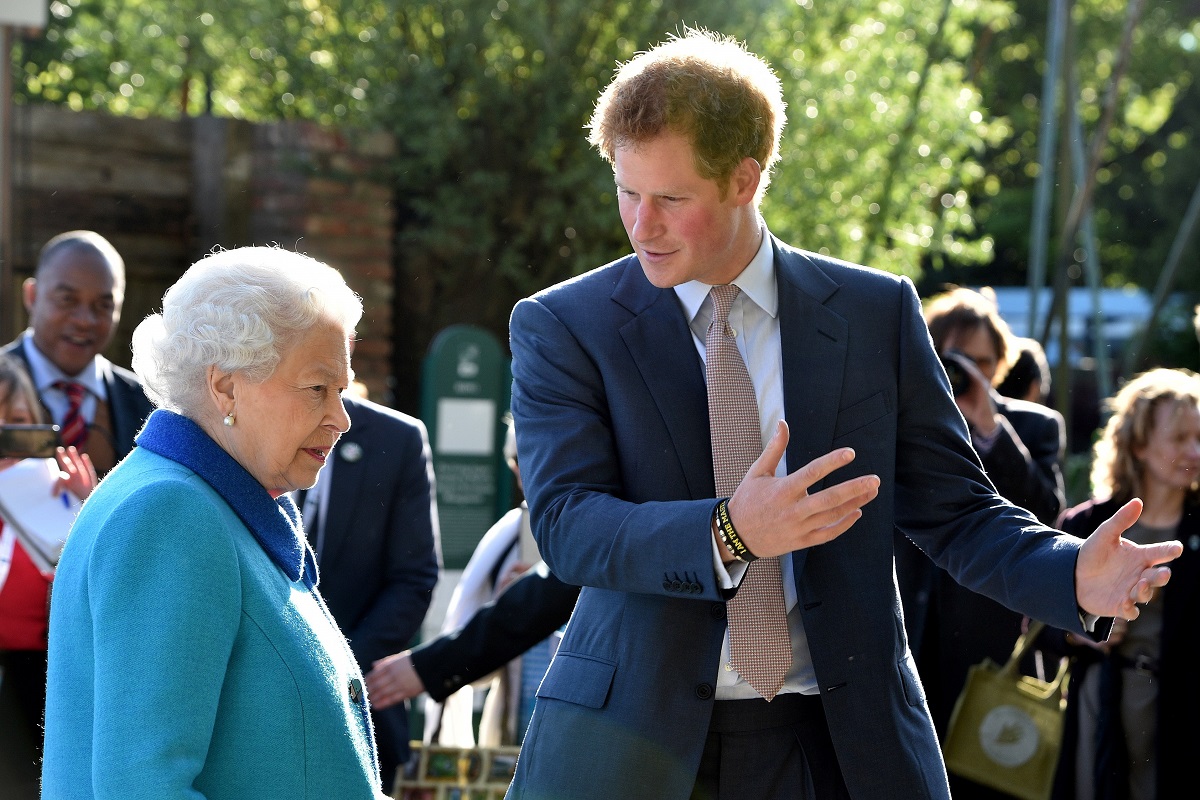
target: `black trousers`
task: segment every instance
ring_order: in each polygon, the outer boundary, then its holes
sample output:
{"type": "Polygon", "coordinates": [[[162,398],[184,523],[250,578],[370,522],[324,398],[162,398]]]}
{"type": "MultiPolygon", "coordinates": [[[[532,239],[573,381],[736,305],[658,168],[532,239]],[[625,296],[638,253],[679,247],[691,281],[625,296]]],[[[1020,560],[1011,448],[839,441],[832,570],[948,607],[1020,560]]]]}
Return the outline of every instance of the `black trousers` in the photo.
{"type": "Polygon", "coordinates": [[[843,779],[829,733],[820,697],[789,693],[777,696],[769,703],[764,699],[716,701],[698,776],[690,800],[849,800],[850,796],[843,779]]]}

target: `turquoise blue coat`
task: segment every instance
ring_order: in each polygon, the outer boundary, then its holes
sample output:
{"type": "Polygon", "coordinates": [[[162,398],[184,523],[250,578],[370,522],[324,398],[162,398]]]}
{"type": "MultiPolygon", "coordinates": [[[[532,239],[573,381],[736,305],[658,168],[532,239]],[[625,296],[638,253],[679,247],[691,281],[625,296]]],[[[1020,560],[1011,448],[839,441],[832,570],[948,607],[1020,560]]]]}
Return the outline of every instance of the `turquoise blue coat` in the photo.
{"type": "Polygon", "coordinates": [[[43,798],[173,799],[178,798],[379,800],[382,794],[367,703],[357,663],[316,588],[316,568],[301,531],[295,505],[285,496],[276,500],[192,421],[161,409],[151,416],[132,453],[113,470],[86,502],[70,534],[57,573],[51,604],[43,798]]]}

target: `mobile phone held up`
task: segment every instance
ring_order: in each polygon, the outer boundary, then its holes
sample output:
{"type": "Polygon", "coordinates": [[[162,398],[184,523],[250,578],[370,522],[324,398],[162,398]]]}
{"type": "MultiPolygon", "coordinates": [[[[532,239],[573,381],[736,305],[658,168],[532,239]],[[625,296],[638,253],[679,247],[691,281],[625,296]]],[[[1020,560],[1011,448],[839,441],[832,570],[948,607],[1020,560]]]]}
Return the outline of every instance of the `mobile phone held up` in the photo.
{"type": "Polygon", "coordinates": [[[0,458],[53,458],[57,448],[62,445],[59,425],[30,425],[0,425],[0,458]]]}

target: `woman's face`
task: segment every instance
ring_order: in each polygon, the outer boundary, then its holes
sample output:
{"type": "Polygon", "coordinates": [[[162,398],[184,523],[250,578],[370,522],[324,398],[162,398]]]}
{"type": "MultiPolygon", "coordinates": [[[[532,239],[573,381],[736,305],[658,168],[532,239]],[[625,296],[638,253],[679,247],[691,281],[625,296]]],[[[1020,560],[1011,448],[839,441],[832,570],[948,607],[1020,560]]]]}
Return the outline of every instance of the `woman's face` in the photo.
{"type": "MultiPolygon", "coordinates": [[[[33,411],[28,402],[14,387],[10,387],[4,400],[0,402],[0,425],[34,424],[35,420],[33,411]]],[[[0,470],[6,469],[16,463],[19,459],[6,458],[0,460],[0,470]]]]}
{"type": "Polygon", "coordinates": [[[1157,484],[1165,488],[1185,491],[1200,478],[1200,408],[1188,401],[1161,403],[1155,408],[1152,429],[1145,445],[1135,449],[1134,455],[1142,466],[1144,481],[1149,484],[1157,484]]]}
{"type": "Polygon", "coordinates": [[[319,471],[341,434],[349,429],[350,421],[340,398],[351,379],[348,335],[341,325],[325,321],[316,324],[287,351],[272,376],[262,383],[251,382],[238,372],[231,377],[234,421],[232,426],[216,425],[216,440],[274,496],[314,485],[319,471]]]}
{"type": "Polygon", "coordinates": [[[953,331],[949,334],[942,350],[957,350],[975,363],[990,385],[993,381],[998,369],[998,357],[995,345],[986,326],[981,324],[974,327],[953,331]]]}

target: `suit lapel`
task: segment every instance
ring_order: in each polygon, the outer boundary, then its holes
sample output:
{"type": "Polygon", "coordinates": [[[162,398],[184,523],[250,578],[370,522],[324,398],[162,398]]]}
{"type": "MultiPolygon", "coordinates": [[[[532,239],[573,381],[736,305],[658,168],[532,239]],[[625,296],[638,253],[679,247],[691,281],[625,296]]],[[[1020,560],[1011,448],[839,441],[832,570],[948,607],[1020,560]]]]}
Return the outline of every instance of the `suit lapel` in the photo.
{"type": "MultiPolygon", "coordinates": [[[[817,265],[797,251],[784,249],[776,239],[776,278],[779,296],[779,311],[785,416],[790,434],[787,455],[788,471],[792,472],[831,450],[839,406],[847,351],[847,322],[823,304],[840,288],[817,265]]],[[[802,573],[807,551],[802,549],[793,554],[794,570],[797,580],[802,573]]]]}
{"type": "MultiPolygon", "coordinates": [[[[114,377],[111,363],[106,358],[96,357],[96,363],[101,382],[105,387],[108,419],[113,435],[113,448],[116,463],[127,455],[132,448],[137,431],[128,430],[133,412],[127,401],[124,384],[114,377]]],[[[101,412],[98,406],[97,413],[101,412]]]]}
{"type": "MultiPolygon", "coordinates": [[[[32,369],[25,353],[24,342],[28,335],[28,331],[24,331],[11,343],[4,348],[4,353],[17,359],[23,368],[30,381],[34,381],[32,369]]],[[[35,391],[41,404],[43,419],[49,423],[53,423],[54,417],[41,391],[35,386],[35,391]]]]}
{"type": "Polygon", "coordinates": [[[791,433],[788,451],[789,469],[794,470],[831,449],[838,411],[847,350],[847,324],[844,318],[829,310],[824,304],[839,288],[815,264],[799,254],[777,251],[776,261],[780,308],[779,312],[785,409],[791,433]]]}
{"type": "Polygon", "coordinates": [[[353,406],[347,403],[347,410],[351,415],[352,422],[350,430],[342,436],[330,457],[334,461],[328,497],[328,506],[325,510],[323,551],[321,555],[322,565],[332,564],[346,544],[354,512],[359,506],[359,494],[366,481],[365,471],[369,453],[368,447],[370,427],[369,420],[353,413],[353,406]],[[345,454],[356,451],[359,457],[347,458],[345,454]]]}
{"type": "Polygon", "coordinates": [[[655,407],[646,411],[658,415],[669,432],[690,496],[696,498],[712,497],[715,493],[708,422],[707,398],[702,365],[684,314],[673,291],[658,289],[646,280],[636,259],[631,258],[613,294],[613,300],[631,312],[633,317],[618,330],[630,353],[635,366],[653,398],[655,407]]]}

